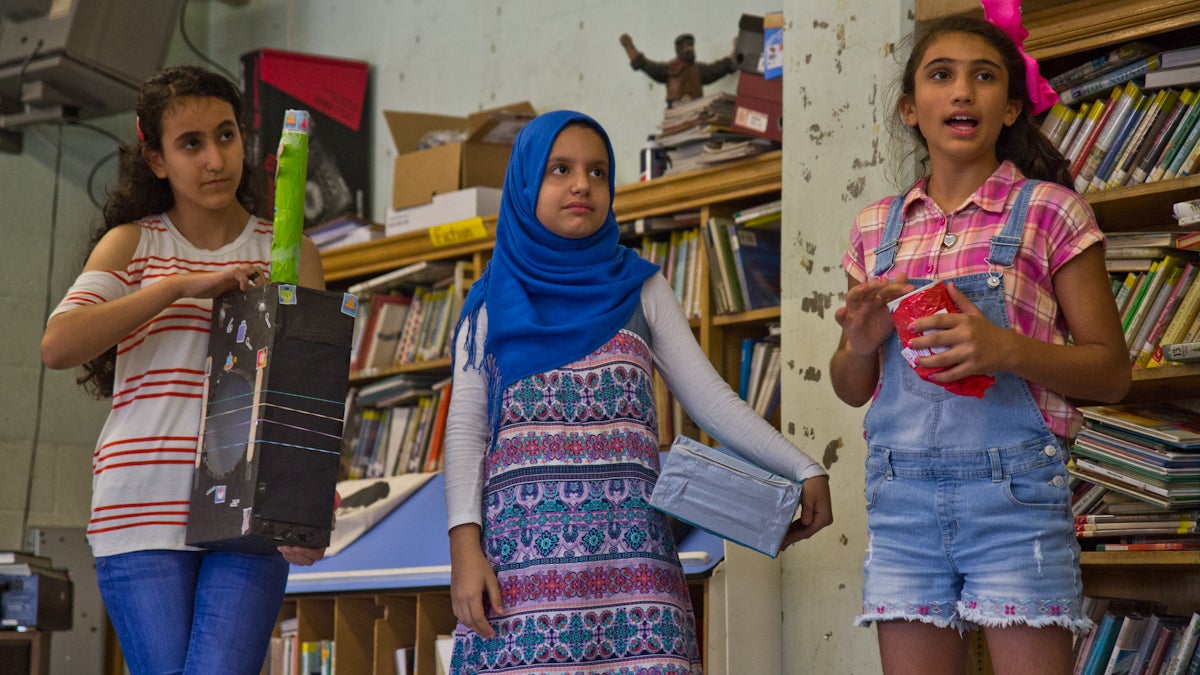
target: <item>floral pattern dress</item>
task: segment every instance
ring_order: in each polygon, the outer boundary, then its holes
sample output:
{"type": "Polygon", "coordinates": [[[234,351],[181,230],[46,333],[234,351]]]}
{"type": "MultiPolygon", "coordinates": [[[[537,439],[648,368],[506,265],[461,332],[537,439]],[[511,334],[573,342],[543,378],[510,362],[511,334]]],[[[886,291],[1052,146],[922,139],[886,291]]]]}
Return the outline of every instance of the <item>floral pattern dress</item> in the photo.
{"type": "Polygon", "coordinates": [[[499,579],[505,614],[491,618],[497,637],[488,640],[460,625],[456,633],[451,673],[677,675],[702,673],[694,616],[685,578],[666,517],[648,504],[660,468],[653,386],[652,354],[646,337],[627,327],[591,354],[567,366],[521,379],[503,391],[496,439],[485,460],[483,547],[499,579]]]}

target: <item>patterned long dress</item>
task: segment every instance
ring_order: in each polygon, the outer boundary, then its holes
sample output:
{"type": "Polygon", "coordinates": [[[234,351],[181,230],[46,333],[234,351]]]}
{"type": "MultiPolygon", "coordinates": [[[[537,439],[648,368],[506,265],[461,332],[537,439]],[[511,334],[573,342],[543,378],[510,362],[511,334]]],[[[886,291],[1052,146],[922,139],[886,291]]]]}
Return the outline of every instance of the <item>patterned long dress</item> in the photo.
{"type": "Polygon", "coordinates": [[[659,472],[651,354],[640,310],[629,325],[595,352],[567,366],[520,380],[504,390],[497,439],[485,460],[483,549],[497,572],[506,613],[491,620],[498,636],[489,640],[459,625],[451,673],[677,675],[702,673],[691,602],[674,541],[665,517],[647,504],[659,472]]]}

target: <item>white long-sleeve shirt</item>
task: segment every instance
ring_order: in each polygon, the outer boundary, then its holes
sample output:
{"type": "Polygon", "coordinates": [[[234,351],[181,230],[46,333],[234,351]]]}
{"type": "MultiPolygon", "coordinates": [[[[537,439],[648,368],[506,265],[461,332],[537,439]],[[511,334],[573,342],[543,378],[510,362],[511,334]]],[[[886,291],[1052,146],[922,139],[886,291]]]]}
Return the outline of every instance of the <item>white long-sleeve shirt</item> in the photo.
{"type": "MultiPolygon", "coordinates": [[[[651,331],[651,344],[655,365],[673,394],[694,421],[718,442],[759,465],[797,481],[827,474],[819,464],[785,438],[735,393],[716,371],[698,344],[673,292],[663,276],[655,273],[642,285],[641,306],[651,331]]],[[[466,523],[482,524],[483,463],[490,431],[488,421],[488,386],[483,371],[473,366],[461,368],[467,361],[466,337],[469,332],[464,330],[457,337],[453,389],[445,434],[445,470],[446,502],[449,528],[466,523]]],[[[475,337],[477,354],[482,354],[487,331],[486,305],[480,309],[475,337]]]]}

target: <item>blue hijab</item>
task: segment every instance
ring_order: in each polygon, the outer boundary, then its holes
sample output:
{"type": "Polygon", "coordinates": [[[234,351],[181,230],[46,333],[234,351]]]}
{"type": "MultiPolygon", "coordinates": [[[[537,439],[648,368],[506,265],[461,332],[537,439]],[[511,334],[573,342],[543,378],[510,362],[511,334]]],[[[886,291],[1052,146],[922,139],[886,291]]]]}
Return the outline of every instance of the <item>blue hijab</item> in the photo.
{"type": "Polygon", "coordinates": [[[492,398],[498,397],[506,387],[522,378],[571,363],[601,347],[625,325],[639,303],[642,283],[659,269],[619,242],[619,229],[610,205],[605,223],[589,237],[571,240],[552,233],[536,217],[535,210],[551,147],[561,130],[571,123],[584,123],[594,128],[606,144],[610,169],[608,177],[610,196],[614,189],[612,144],[598,122],[576,111],[555,111],[539,115],[521,130],[514,142],[502,192],[493,257],[468,294],[456,326],[456,335],[467,324],[468,365],[483,366],[488,356],[494,359],[492,398]],[[478,311],[487,301],[488,327],[482,356],[475,354],[475,328],[478,311]]]}

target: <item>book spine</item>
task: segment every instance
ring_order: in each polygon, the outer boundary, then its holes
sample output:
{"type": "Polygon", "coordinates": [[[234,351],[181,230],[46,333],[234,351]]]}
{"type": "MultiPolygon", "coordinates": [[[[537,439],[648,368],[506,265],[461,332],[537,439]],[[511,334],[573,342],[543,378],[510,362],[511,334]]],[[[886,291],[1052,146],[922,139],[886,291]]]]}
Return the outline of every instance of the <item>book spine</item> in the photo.
{"type": "Polygon", "coordinates": [[[1158,55],[1154,54],[1140,59],[1068,90],[1060,93],[1060,100],[1066,104],[1070,104],[1111,87],[1123,84],[1140,76],[1151,70],[1156,70],[1159,64],[1158,55]]]}
{"type": "Polygon", "coordinates": [[[1185,542],[1157,542],[1135,543],[1113,543],[1105,542],[1096,544],[1096,551],[1171,551],[1186,550],[1196,545],[1185,542]]]}
{"type": "Polygon", "coordinates": [[[1114,300],[1119,312],[1122,312],[1131,292],[1139,279],[1139,275],[1135,272],[1128,272],[1114,295],[1114,300]]]}
{"type": "MultiPolygon", "coordinates": [[[[1197,170],[1197,165],[1200,164],[1200,134],[1198,132],[1196,141],[1193,144],[1187,156],[1176,175],[1176,177],[1182,177],[1195,174],[1197,170]]],[[[1197,125],[1197,129],[1200,129],[1200,125],[1197,125]]]]}
{"type": "Polygon", "coordinates": [[[1106,157],[1109,149],[1132,113],[1141,97],[1140,90],[1130,81],[1122,89],[1111,112],[1107,117],[1084,161],[1075,179],[1076,190],[1081,193],[1086,191],[1092,178],[1106,157]]]}
{"type": "Polygon", "coordinates": [[[1080,130],[1080,137],[1076,140],[1075,155],[1070,158],[1069,170],[1074,180],[1079,175],[1086,165],[1092,150],[1100,135],[1111,117],[1118,108],[1123,95],[1123,89],[1118,87],[1114,89],[1107,100],[1094,102],[1093,108],[1096,116],[1093,122],[1080,130]]]}
{"type": "Polygon", "coordinates": [[[1193,342],[1200,338],[1200,314],[1193,321],[1185,333],[1183,338],[1177,342],[1188,343],[1193,342]]]}
{"type": "Polygon", "coordinates": [[[1127,184],[1139,184],[1147,181],[1151,173],[1161,160],[1178,128],[1188,117],[1196,102],[1196,92],[1186,88],[1180,95],[1179,99],[1164,125],[1159,131],[1147,153],[1141,158],[1128,179],[1127,184]]]}
{"type": "Polygon", "coordinates": [[[1140,284],[1137,293],[1129,305],[1123,321],[1123,331],[1127,347],[1132,344],[1133,337],[1140,326],[1140,322],[1153,298],[1162,278],[1159,273],[1165,259],[1153,263],[1143,283],[1140,284]]]}
{"type": "Polygon", "coordinates": [[[1076,466],[1076,470],[1082,478],[1089,479],[1089,474],[1099,480],[1107,480],[1112,481],[1127,489],[1135,490],[1159,497],[1166,497],[1162,488],[1133,477],[1123,472],[1108,468],[1103,465],[1076,457],[1072,460],[1076,466]]]}
{"type": "Polygon", "coordinates": [[[1058,144],[1058,150],[1063,154],[1064,158],[1071,159],[1069,153],[1073,146],[1078,135],[1080,129],[1086,121],[1093,105],[1089,103],[1082,103],[1076,111],[1075,115],[1062,139],[1058,144]]]}
{"type": "Polygon", "coordinates": [[[1171,361],[1178,362],[1194,362],[1200,360],[1200,342],[1191,342],[1177,343],[1164,345],[1164,358],[1171,361]]]}
{"type": "Polygon", "coordinates": [[[738,227],[730,222],[726,227],[726,235],[730,242],[733,261],[736,275],[740,305],[743,310],[748,310],[752,308],[748,292],[747,276],[741,250],[741,244],[738,235],[738,227]]]}
{"type": "Polygon", "coordinates": [[[1163,118],[1163,113],[1169,101],[1173,102],[1179,94],[1173,90],[1160,90],[1150,101],[1148,106],[1140,117],[1139,122],[1128,139],[1114,163],[1112,168],[1101,185],[1097,189],[1117,187],[1123,184],[1131,169],[1135,157],[1151,140],[1151,130],[1159,120],[1163,118]]]}
{"type": "Polygon", "coordinates": [[[1163,334],[1160,343],[1146,364],[1147,368],[1161,367],[1164,359],[1164,349],[1165,345],[1178,343],[1200,311],[1200,283],[1193,279],[1188,288],[1175,313],[1163,334]]]}
{"type": "Polygon", "coordinates": [[[1159,161],[1148,175],[1146,182],[1154,182],[1162,179],[1174,160],[1185,140],[1197,125],[1197,121],[1200,117],[1200,90],[1194,97],[1186,116],[1176,128],[1163,152],[1159,161]]]}
{"type": "Polygon", "coordinates": [[[1116,136],[1102,159],[1100,166],[1097,168],[1087,189],[1091,191],[1103,189],[1113,170],[1114,165],[1118,157],[1123,151],[1136,127],[1144,117],[1151,99],[1139,93],[1135,97],[1133,105],[1116,136]]]}
{"type": "Polygon", "coordinates": [[[1083,124],[1078,131],[1066,157],[1071,163],[1069,167],[1072,177],[1077,176],[1095,140],[1095,136],[1120,96],[1120,89],[1116,88],[1107,101],[1097,101],[1093,103],[1083,124]]]}
{"type": "Polygon", "coordinates": [[[1193,124],[1187,136],[1181,144],[1180,148],[1167,171],[1163,175],[1164,180],[1186,175],[1186,170],[1197,155],[1197,147],[1200,143],[1200,121],[1193,124]]]}
{"type": "Polygon", "coordinates": [[[1131,353],[1135,369],[1144,367],[1177,304],[1183,284],[1188,282],[1195,271],[1190,263],[1181,268],[1177,266],[1170,270],[1162,288],[1143,323],[1144,327],[1135,339],[1131,353]]]}
{"type": "Polygon", "coordinates": [[[1057,146],[1061,143],[1076,115],[1075,111],[1067,105],[1057,101],[1048,112],[1040,128],[1043,135],[1057,146]]]}
{"type": "Polygon", "coordinates": [[[1050,86],[1057,91],[1086,80],[1106,73],[1123,64],[1144,56],[1152,51],[1148,46],[1132,42],[1120,46],[1104,55],[1092,59],[1047,80],[1050,86]]]}

